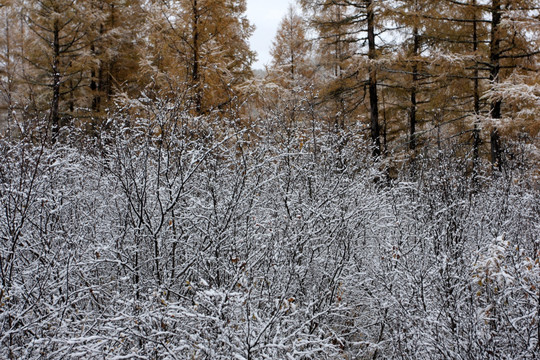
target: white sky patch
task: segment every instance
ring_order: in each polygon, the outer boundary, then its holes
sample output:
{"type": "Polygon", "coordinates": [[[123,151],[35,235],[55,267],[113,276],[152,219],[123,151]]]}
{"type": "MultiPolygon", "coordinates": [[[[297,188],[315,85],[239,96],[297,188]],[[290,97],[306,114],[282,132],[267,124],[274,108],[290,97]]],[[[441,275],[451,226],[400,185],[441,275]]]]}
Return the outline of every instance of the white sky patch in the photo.
{"type": "Polygon", "coordinates": [[[250,39],[251,49],[257,52],[257,61],[253,65],[253,69],[264,69],[264,66],[270,64],[271,58],[269,53],[272,42],[274,40],[279,23],[286,12],[290,3],[295,4],[294,0],[247,0],[247,10],[246,14],[251,23],[256,26],[255,32],[250,39]]]}

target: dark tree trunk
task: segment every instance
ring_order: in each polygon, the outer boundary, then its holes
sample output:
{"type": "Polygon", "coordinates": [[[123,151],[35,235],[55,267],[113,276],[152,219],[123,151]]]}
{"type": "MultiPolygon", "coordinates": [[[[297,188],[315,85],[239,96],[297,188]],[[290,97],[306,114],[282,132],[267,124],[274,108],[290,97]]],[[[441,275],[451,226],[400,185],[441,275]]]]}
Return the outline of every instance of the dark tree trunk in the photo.
{"type": "Polygon", "coordinates": [[[379,120],[377,86],[377,66],[373,63],[376,58],[375,26],[374,21],[374,5],[372,0],[366,0],[367,13],[368,49],[368,57],[370,61],[369,78],[370,115],[371,135],[373,150],[372,149],[373,156],[378,157],[381,153],[380,129],[379,120]]]}
{"type": "Polygon", "coordinates": [[[417,114],[417,93],[418,71],[417,56],[419,55],[420,43],[420,38],[418,32],[418,28],[415,24],[413,31],[413,45],[412,54],[414,58],[413,60],[412,75],[411,100],[410,109],[410,120],[409,149],[415,150],[416,146],[416,136],[417,114]]]}
{"type": "Polygon", "coordinates": [[[202,115],[202,89],[200,75],[200,60],[199,37],[199,31],[200,15],[198,5],[198,0],[193,0],[192,5],[192,44],[193,48],[192,81],[193,85],[195,110],[196,115],[202,115]]]}
{"type": "MultiPolygon", "coordinates": [[[[501,21],[501,7],[500,0],[493,0],[491,10],[492,19],[491,20],[490,58],[490,80],[493,87],[499,82],[500,62],[500,36],[498,33],[501,21]]],[[[490,134],[491,142],[491,160],[493,165],[498,168],[502,165],[502,152],[500,144],[500,138],[496,122],[499,119],[501,119],[501,115],[502,99],[496,98],[492,100],[490,107],[490,115],[494,123],[490,134]]]]}
{"type": "Polygon", "coordinates": [[[60,32],[58,22],[57,20],[54,25],[53,34],[53,47],[52,78],[52,89],[53,93],[51,102],[50,115],[49,121],[51,125],[52,131],[52,139],[54,143],[58,135],[60,128],[60,122],[59,105],[61,93],[61,78],[59,70],[60,64],[60,32]]]}
{"type": "MultiPolygon", "coordinates": [[[[480,131],[478,124],[478,117],[480,113],[480,101],[479,80],[479,76],[478,61],[475,59],[474,80],[473,92],[474,104],[474,112],[475,120],[474,118],[473,139],[473,157],[475,165],[478,161],[479,157],[479,149],[481,144],[480,131]]],[[[476,58],[477,54],[479,41],[478,36],[478,21],[476,13],[476,6],[477,4],[476,0],[472,0],[472,4],[474,8],[473,25],[473,49],[474,55],[476,58]]]]}

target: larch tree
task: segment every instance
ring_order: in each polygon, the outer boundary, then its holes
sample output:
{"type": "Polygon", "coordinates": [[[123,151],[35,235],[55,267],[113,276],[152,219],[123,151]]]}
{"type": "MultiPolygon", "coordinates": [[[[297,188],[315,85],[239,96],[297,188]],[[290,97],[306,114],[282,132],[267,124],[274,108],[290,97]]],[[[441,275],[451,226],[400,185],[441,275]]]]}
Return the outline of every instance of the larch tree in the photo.
{"type": "Polygon", "coordinates": [[[289,6],[287,13],[280,22],[277,32],[270,51],[272,57],[272,61],[270,70],[282,73],[287,79],[288,77],[293,87],[296,80],[298,80],[309,75],[308,63],[309,61],[311,46],[306,34],[306,28],[304,19],[298,14],[293,6],[289,6]]]}
{"type": "Polygon", "coordinates": [[[349,69],[347,76],[350,88],[367,88],[369,99],[368,114],[370,129],[370,136],[372,144],[372,152],[375,157],[381,156],[381,131],[379,119],[379,107],[378,80],[380,48],[378,41],[383,31],[381,27],[381,3],[376,0],[349,1],[304,0],[300,2],[305,9],[311,11],[313,24],[319,32],[320,39],[336,39],[331,42],[339,49],[342,45],[348,48],[354,48],[352,59],[353,66],[349,69]],[[339,16],[332,16],[332,11],[339,16]]]}
{"type": "Polygon", "coordinates": [[[77,107],[86,107],[86,103],[80,104],[76,103],[78,99],[85,101],[83,97],[76,98],[76,92],[84,91],[85,69],[85,63],[89,60],[87,55],[89,30],[88,25],[92,19],[88,19],[89,14],[82,11],[81,2],[72,0],[38,0],[24,3],[24,15],[29,29],[28,50],[24,55],[25,60],[30,63],[33,69],[27,80],[31,83],[46,90],[38,101],[38,105],[44,110],[48,110],[48,120],[54,140],[57,136],[60,129],[71,115],[75,113],[77,107]]]}
{"type": "MultiPolygon", "coordinates": [[[[388,45],[395,55],[388,58],[383,69],[389,85],[384,91],[390,98],[392,105],[384,110],[392,115],[393,127],[398,129],[398,137],[402,136],[405,140],[406,146],[413,153],[421,143],[419,132],[423,131],[424,125],[428,120],[429,103],[433,101],[431,95],[435,87],[435,83],[432,66],[433,60],[429,55],[430,43],[427,34],[433,23],[429,18],[429,14],[438,11],[438,3],[431,0],[417,0],[413,1],[392,1],[386,8],[387,26],[393,26],[396,34],[388,45]],[[403,118],[407,118],[407,125],[403,126],[403,118]]],[[[385,148],[387,147],[386,140],[389,125],[385,120],[384,130],[385,148]]]]}
{"type": "Polygon", "coordinates": [[[22,38],[19,31],[21,23],[20,18],[17,13],[11,2],[4,2],[0,8],[0,48],[0,133],[10,133],[17,122],[17,85],[18,72],[20,69],[20,59],[17,55],[22,38]]]}
{"type": "MultiPolygon", "coordinates": [[[[441,55],[447,75],[441,78],[448,87],[449,93],[447,97],[452,107],[447,113],[453,115],[451,121],[472,118],[473,157],[478,160],[482,139],[481,128],[489,129],[489,138],[491,161],[497,168],[502,164],[504,151],[501,142],[501,128],[516,129],[524,126],[523,121],[531,123],[531,110],[538,105],[537,81],[534,75],[538,69],[539,39],[538,1],[502,0],[485,1],[479,0],[459,1],[449,0],[442,4],[440,14],[428,16],[435,24],[429,30],[428,38],[432,41],[431,48],[441,55]]],[[[534,125],[531,134],[535,137],[534,125]]]]}
{"type": "Polygon", "coordinates": [[[345,128],[345,119],[353,114],[358,107],[358,92],[359,86],[355,80],[354,57],[357,49],[355,37],[356,26],[344,20],[349,17],[349,9],[341,3],[306,1],[300,3],[308,14],[311,25],[316,29],[318,36],[314,45],[314,53],[317,64],[317,73],[315,80],[318,93],[316,104],[323,107],[329,122],[333,128],[337,130],[345,128]]]}
{"type": "Polygon", "coordinates": [[[373,143],[373,152],[374,156],[379,156],[381,153],[380,128],[379,119],[379,106],[377,86],[377,68],[376,61],[378,57],[377,51],[375,23],[375,0],[366,0],[364,4],[359,8],[365,8],[365,14],[367,21],[368,58],[369,64],[368,70],[369,72],[369,87],[370,109],[370,117],[371,139],[373,143]]]}
{"type": "Polygon", "coordinates": [[[474,0],[460,2],[450,1],[439,4],[439,11],[423,15],[430,24],[425,34],[429,51],[433,53],[432,60],[431,72],[435,77],[436,84],[437,102],[430,104],[430,108],[439,108],[444,110],[441,115],[439,123],[444,129],[438,129],[438,133],[442,133],[443,140],[459,138],[464,147],[466,153],[472,148],[473,160],[473,166],[476,166],[480,155],[482,118],[488,114],[487,102],[482,95],[489,86],[488,82],[489,78],[484,64],[487,58],[489,47],[489,20],[485,13],[486,5],[474,0]]]}
{"type": "MultiPolygon", "coordinates": [[[[490,21],[489,60],[486,64],[489,70],[490,89],[486,95],[490,102],[490,117],[492,121],[492,128],[490,133],[491,153],[491,160],[498,168],[503,162],[503,151],[500,138],[500,123],[504,118],[513,122],[524,116],[529,121],[537,122],[536,116],[531,116],[530,110],[538,107],[540,95],[538,88],[537,77],[533,76],[538,73],[538,56],[540,52],[540,20],[538,14],[540,7],[540,2],[536,0],[493,0],[489,3],[490,21]],[[518,87],[514,86],[517,78],[521,78],[518,87]],[[518,105],[518,109],[510,107],[512,102],[518,105]],[[534,80],[529,82],[529,86],[521,86],[527,84],[527,78],[534,80]],[[528,102],[530,106],[524,106],[528,102]]],[[[533,129],[533,138],[538,132],[538,126],[533,129]]]]}
{"type": "Polygon", "coordinates": [[[140,58],[139,51],[142,47],[142,39],[138,33],[144,26],[144,9],[140,0],[93,0],[87,2],[86,9],[96,15],[92,17],[95,21],[90,26],[92,30],[92,37],[89,44],[92,60],[90,66],[90,77],[89,86],[92,94],[91,109],[94,116],[102,116],[110,106],[114,95],[120,93],[125,93],[131,96],[140,91],[140,87],[137,83],[137,76],[140,58]]]}
{"type": "Polygon", "coordinates": [[[246,6],[245,0],[173,0],[153,3],[154,14],[151,20],[150,50],[151,54],[146,60],[150,73],[163,74],[162,68],[168,67],[171,72],[162,88],[175,89],[167,96],[178,97],[178,89],[187,84],[186,100],[194,114],[203,115],[215,110],[220,111],[231,109],[240,95],[240,85],[251,76],[251,65],[255,55],[249,48],[248,39],[254,29],[245,16],[246,6]]]}
{"type": "MultiPolygon", "coordinates": [[[[446,125],[445,137],[449,138],[472,132],[472,150],[475,164],[480,156],[482,118],[491,117],[491,106],[484,95],[493,82],[491,60],[491,53],[497,41],[493,42],[494,29],[499,26],[500,19],[492,16],[492,8],[490,2],[477,0],[461,1],[450,0],[440,4],[438,13],[431,13],[423,16],[432,23],[426,33],[426,38],[430,43],[430,50],[438,55],[434,58],[433,73],[437,76],[441,97],[444,101],[444,117],[441,122],[446,125]]],[[[498,144],[498,139],[493,139],[492,145],[498,144]]]]}
{"type": "Polygon", "coordinates": [[[313,70],[311,54],[311,43],[307,38],[305,21],[301,16],[297,14],[294,7],[290,6],[286,14],[281,21],[271,48],[272,62],[268,70],[266,80],[277,86],[279,94],[276,100],[288,102],[288,110],[287,119],[293,122],[297,120],[297,117],[302,108],[302,103],[306,98],[310,89],[311,81],[313,74],[313,70]]]}
{"type": "Polygon", "coordinates": [[[479,159],[482,140],[482,129],[489,129],[487,136],[493,163],[501,164],[502,158],[499,129],[503,124],[519,123],[524,114],[529,114],[536,101],[534,80],[535,60],[538,50],[538,21],[533,13],[539,6],[530,1],[487,1],[475,0],[461,1],[449,0],[444,2],[422,1],[389,3],[388,9],[401,34],[398,43],[398,61],[391,61],[390,72],[404,76],[390,76],[389,85],[399,91],[407,90],[409,100],[405,101],[403,94],[397,101],[397,106],[407,110],[409,123],[407,139],[408,147],[412,150],[418,146],[419,136],[417,127],[423,122],[432,125],[421,130],[426,139],[436,140],[439,149],[442,141],[454,139],[468,143],[472,142],[472,152],[475,165],[479,159]],[[519,110],[511,105],[512,101],[526,107],[519,110]],[[504,79],[520,85],[516,88],[504,79]]]}

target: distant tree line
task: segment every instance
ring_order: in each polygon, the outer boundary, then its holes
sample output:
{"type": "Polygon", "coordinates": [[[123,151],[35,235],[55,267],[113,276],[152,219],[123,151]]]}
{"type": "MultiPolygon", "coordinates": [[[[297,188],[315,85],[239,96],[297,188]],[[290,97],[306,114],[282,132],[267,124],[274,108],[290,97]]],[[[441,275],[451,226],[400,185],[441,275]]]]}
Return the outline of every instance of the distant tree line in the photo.
{"type": "Polygon", "coordinates": [[[504,161],[510,142],[518,140],[537,146],[540,126],[537,117],[539,102],[539,4],[537,0],[443,0],[386,1],[370,0],[345,1],[299,0],[303,14],[291,7],[282,21],[272,48],[273,59],[264,78],[254,78],[251,68],[255,55],[247,43],[254,29],[245,16],[245,0],[166,0],[152,1],[130,0],[5,0],[0,9],[2,36],[0,40],[0,123],[4,134],[27,136],[36,128],[48,131],[53,142],[65,126],[84,128],[90,136],[102,130],[109,113],[138,98],[166,99],[183,105],[193,116],[217,115],[248,127],[279,109],[284,123],[291,128],[314,115],[332,131],[339,131],[356,124],[365,124],[364,135],[372,140],[372,154],[384,158],[413,158],[423,151],[445,146],[449,139],[458,138],[462,155],[470,154],[475,163],[480,159],[490,159],[496,168],[504,161]]]}

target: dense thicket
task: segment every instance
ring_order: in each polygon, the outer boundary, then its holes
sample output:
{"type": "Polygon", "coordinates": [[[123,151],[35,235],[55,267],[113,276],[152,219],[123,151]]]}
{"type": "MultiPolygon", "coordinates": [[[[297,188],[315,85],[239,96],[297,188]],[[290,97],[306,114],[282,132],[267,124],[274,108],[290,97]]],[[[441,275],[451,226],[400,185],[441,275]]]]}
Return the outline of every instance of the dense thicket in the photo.
{"type": "Polygon", "coordinates": [[[292,133],[275,118],[269,118],[253,130],[239,129],[223,136],[218,124],[192,117],[167,104],[153,104],[146,109],[157,117],[129,119],[130,113],[117,114],[117,124],[89,151],[66,144],[51,147],[25,141],[1,143],[0,179],[0,278],[0,356],[7,359],[48,358],[262,359],[267,358],[411,358],[522,359],[539,357],[540,207],[537,183],[519,164],[498,176],[465,177],[465,161],[446,151],[417,161],[413,177],[402,172],[399,178],[387,183],[371,161],[370,147],[353,129],[342,144],[314,122],[312,128],[292,133]]]}

